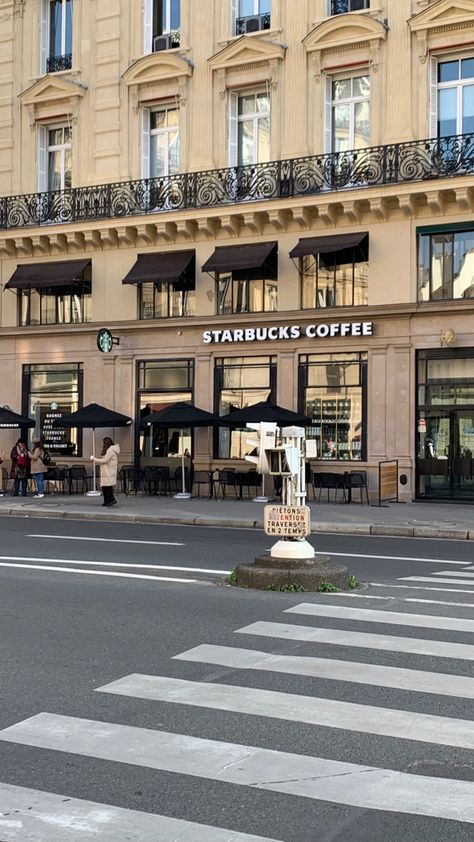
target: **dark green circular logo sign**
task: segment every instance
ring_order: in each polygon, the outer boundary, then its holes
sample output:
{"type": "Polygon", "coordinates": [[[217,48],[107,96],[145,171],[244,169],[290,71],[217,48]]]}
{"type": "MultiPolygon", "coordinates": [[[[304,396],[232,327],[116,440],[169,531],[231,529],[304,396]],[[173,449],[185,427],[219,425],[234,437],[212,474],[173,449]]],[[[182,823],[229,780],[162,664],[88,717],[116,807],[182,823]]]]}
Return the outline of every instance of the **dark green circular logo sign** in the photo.
{"type": "Polygon", "coordinates": [[[113,346],[113,338],[111,332],[107,328],[103,328],[98,331],[97,336],[97,346],[100,351],[104,353],[111,353],[113,346]]]}

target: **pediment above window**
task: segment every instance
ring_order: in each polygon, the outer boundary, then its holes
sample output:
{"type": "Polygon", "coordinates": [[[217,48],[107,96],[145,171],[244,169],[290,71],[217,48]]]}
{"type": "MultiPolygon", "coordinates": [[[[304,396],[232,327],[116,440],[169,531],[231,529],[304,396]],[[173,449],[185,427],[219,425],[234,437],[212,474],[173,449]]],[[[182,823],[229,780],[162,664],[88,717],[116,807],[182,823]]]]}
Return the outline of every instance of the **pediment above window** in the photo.
{"type": "Polygon", "coordinates": [[[48,75],[42,78],[18,96],[23,105],[28,106],[36,106],[45,105],[62,101],[73,101],[84,96],[86,89],[81,85],[64,78],[48,75]]]}
{"type": "Polygon", "coordinates": [[[462,26],[474,26],[474,0],[439,0],[416,15],[409,20],[409,25],[412,32],[417,32],[431,30],[443,29],[462,26]]]}
{"type": "Polygon", "coordinates": [[[180,56],[171,54],[166,51],[146,55],[135,62],[124,72],[123,78],[127,85],[148,85],[152,83],[158,83],[170,81],[191,76],[193,72],[193,66],[185,59],[180,56]]]}
{"type": "Polygon", "coordinates": [[[314,28],[304,39],[303,43],[308,53],[345,49],[345,50],[373,44],[379,44],[386,39],[387,30],[384,24],[366,15],[355,15],[351,13],[332,16],[314,28]]]}
{"type": "Polygon", "coordinates": [[[286,51],[286,47],[276,42],[263,38],[253,38],[245,36],[233,41],[209,59],[209,64],[214,71],[223,71],[244,68],[250,65],[261,65],[270,64],[284,60],[286,51]]]}

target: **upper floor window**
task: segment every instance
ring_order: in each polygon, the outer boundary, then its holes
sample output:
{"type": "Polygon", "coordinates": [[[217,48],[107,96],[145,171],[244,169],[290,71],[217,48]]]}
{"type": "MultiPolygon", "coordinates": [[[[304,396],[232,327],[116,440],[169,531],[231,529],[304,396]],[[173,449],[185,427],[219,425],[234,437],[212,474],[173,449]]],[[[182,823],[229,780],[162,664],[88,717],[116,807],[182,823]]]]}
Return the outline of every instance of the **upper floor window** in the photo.
{"type": "Polygon", "coordinates": [[[268,161],[270,157],[270,99],[267,92],[251,92],[241,94],[231,93],[230,98],[229,153],[229,166],[245,166],[268,161]]]}
{"type": "Polygon", "coordinates": [[[326,141],[326,152],[344,152],[350,150],[367,148],[370,143],[370,77],[365,75],[337,79],[327,78],[327,110],[326,141]]]}
{"type": "Polygon", "coordinates": [[[40,192],[47,191],[58,191],[70,188],[72,184],[71,139],[71,129],[67,126],[40,126],[38,132],[38,188],[40,192]]]}
{"type": "Polygon", "coordinates": [[[139,286],[139,303],[140,319],[172,318],[195,315],[195,289],[184,288],[181,282],[176,283],[163,283],[159,284],[147,283],[139,286]]]}
{"type": "Polygon", "coordinates": [[[41,72],[50,73],[70,69],[72,65],[72,0],[43,0],[42,7],[41,46],[41,72]]]}
{"type": "Polygon", "coordinates": [[[33,281],[28,285],[19,290],[19,324],[23,326],[31,325],[68,324],[87,322],[91,320],[91,301],[92,297],[91,274],[91,267],[90,262],[84,269],[76,274],[71,273],[71,279],[66,280],[61,278],[60,283],[55,276],[55,264],[51,264],[51,275],[50,279],[44,274],[37,282],[33,281]]]}
{"type": "Polygon", "coordinates": [[[175,106],[149,112],[150,140],[150,158],[149,177],[156,177],[172,175],[178,173],[180,164],[179,147],[179,111],[175,106]]]}
{"type": "Polygon", "coordinates": [[[181,0],[145,0],[145,31],[144,35],[145,49],[146,53],[159,51],[176,48],[180,46],[180,4],[181,0]]]}
{"type": "Polygon", "coordinates": [[[366,236],[358,246],[346,248],[341,250],[327,251],[312,255],[307,255],[300,258],[300,272],[302,284],[302,309],[328,308],[342,306],[362,306],[368,304],[368,240],[366,236]]]}
{"type": "Polygon", "coordinates": [[[329,0],[329,11],[330,15],[336,15],[356,11],[361,11],[370,8],[370,0],[329,0]]]}
{"type": "Polygon", "coordinates": [[[271,0],[233,0],[233,5],[234,31],[236,35],[242,35],[270,28],[271,16],[271,0]]]}
{"type": "Polygon", "coordinates": [[[431,132],[432,136],[443,137],[474,132],[474,56],[446,61],[432,60],[432,87],[432,121],[431,132]]]}
{"type": "Polygon", "coordinates": [[[420,301],[451,299],[469,299],[474,298],[474,226],[469,230],[436,232],[423,234],[419,237],[418,258],[418,297],[420,301]]]}

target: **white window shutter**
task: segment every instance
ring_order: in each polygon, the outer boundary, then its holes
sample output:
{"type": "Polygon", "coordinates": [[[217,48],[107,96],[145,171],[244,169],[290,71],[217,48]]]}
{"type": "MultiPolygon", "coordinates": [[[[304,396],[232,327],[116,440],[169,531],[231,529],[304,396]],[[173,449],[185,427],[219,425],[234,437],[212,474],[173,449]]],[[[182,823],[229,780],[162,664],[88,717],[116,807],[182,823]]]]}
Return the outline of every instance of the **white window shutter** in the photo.
{"type": "Polygon", "coordinates": [[[333,151],[332,146],[332,77],[325,74],[324,81],[324,142],[323,140],[324,153],[329,153],[333,151]]]}
{"type": "Polygon", "coordinates": [[[152,38],[153,16],[153,0],[144,0],[144,53],[147,54],[152,52],[152,38]]]}
{"type": "Polygon", "coordinates": [[[234,35],[236,34],[236,22],[238,15],[238,0],[230,0],[231,4],[231,34],[234,35]]]}
{"type": "Polygon", "coordinates": [[[430,55],[429,70],[429,134],[430,138],[436,138],[438,134],[438,61],[436,57],[430,55]]]}
{"type": "Polygon", "coordinates": [[[40,13],[40,71],[41,75],[46,74],[47,64],[47,60],[49,49],[49,0],[41,0],[39,5],[40,13]]]}
{"type": "Polygon", "coordinates": [[[47,191],[48,187],[47,147],[48,127],[39,125],[37,131],[37,146],[38,184],[38,191],[41,192],[47,191]]]}
{"type": "Polygon", "coordinates": [[[228,139],[228,150],[229,166],[234,167],[238,165],[238,94],[235,92],[230,92],[229,97],[229,116],[228,139]]]}
{"type": "Polygon", "coordinates": [[[142,136],[141,141],[142,161],[141,170],[142,178],[146,179],[150,177],[150,113],[148,109],[143,109],[142,114],[142,136]]]}

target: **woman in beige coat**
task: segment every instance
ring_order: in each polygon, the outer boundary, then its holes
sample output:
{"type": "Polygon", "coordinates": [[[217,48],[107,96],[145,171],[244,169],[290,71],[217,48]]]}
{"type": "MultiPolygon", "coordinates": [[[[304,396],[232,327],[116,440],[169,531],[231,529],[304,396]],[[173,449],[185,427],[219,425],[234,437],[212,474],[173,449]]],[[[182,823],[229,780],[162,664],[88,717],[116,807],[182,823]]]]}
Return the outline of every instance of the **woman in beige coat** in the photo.
{"type": "Polygon", "coordinates": [[[120,446],[114,443],[110,437],[104,437],[103,442],[102,457],[97,457],[91,456],[91,460],[95,463],[100,465],[100,484],[104,499],[103,506],[114,506],[117,502],[114,495],[114,487],[117,481],[118,461],[118,456],[120,452],[120,446]]]}
{"type": "Polygon", "coordinates": [[[36,491],[35,498],[44,498],[44,477],[47,472],[47,466],[43,463],[44,449],[43,443],[40,438],[32,438],[32,450],[30,454],[31,464],[30,469],[32,478],[35,480],[36,486],[36,491]]]}

